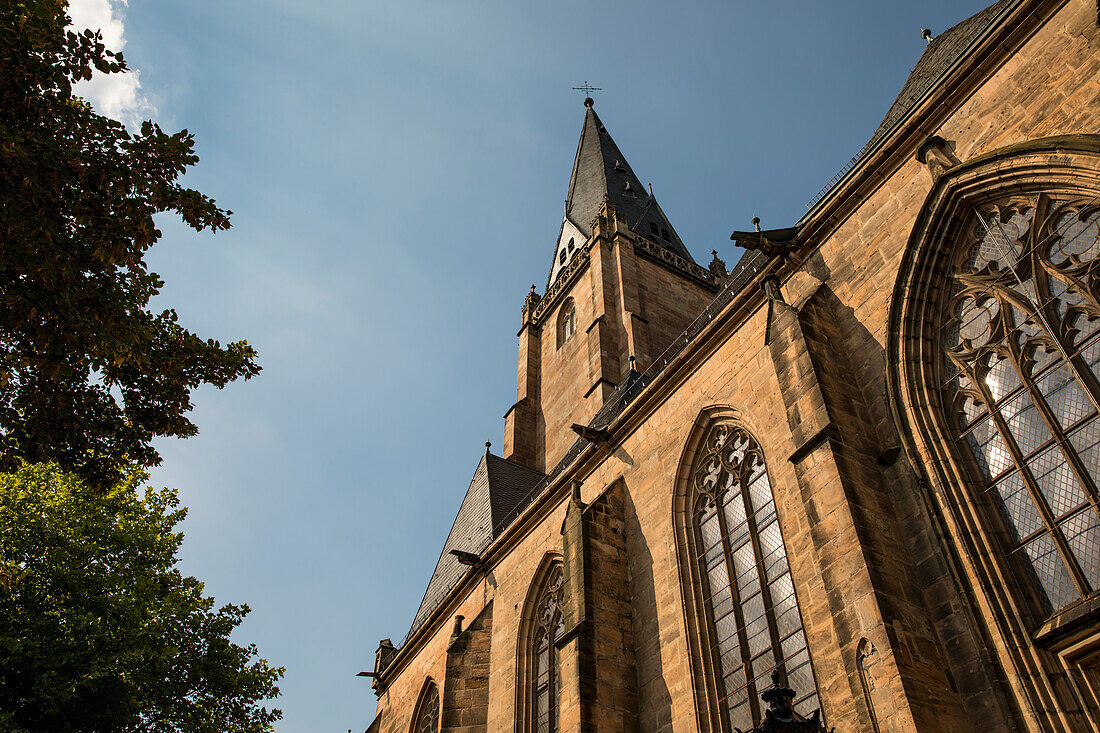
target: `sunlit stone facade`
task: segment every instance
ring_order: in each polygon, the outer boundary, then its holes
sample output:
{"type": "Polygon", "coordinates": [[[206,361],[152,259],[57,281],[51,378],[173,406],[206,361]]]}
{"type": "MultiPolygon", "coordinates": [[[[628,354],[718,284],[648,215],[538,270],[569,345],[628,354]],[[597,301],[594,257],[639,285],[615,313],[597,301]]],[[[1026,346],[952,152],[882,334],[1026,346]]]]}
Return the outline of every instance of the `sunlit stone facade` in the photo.
{"type": "Polygon", "coordinates": [[[1100,104],[1100,33],[1096,0],[1003,0],[934,39],[865,150],[798,222],[787,228],[734,234],[747,251],[736,265],[695,263],[663,209],[647,191],[589,102],[547,285],[521,304],[516,402],[506,413],[502,455],[482,455],[411,629],[400,645],[380,644],[374,669],[377,709],[371,732],[735,731],[761,725],[766,711],[760,695],[774,684],[791,688],[797,722],[844,731],[1100,731],[1100,104]]]}

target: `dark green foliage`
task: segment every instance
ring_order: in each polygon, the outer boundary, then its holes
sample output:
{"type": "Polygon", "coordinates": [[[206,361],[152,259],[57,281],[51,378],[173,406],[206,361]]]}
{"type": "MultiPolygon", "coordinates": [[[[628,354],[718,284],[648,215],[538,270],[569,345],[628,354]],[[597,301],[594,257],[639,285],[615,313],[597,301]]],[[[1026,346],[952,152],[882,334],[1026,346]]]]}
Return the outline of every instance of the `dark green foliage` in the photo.
{"type": "Polygon", "coordinates": [[[146,490],[143,499],[136,488],[145,475],[135,474],[106,490],[91,493],[75,475],[63,473],[56,465],[37,465],[0,475],[0,731],[73,731],[256,732],[268,730],[281,713],[258,706],[256,701],[276,696],[282,671],[255,657],[255,646],[242,647],[230,642],[230,635],[248,612],[247,606],[226,605],[217,610],[197,579],[182,576],[175,566],[182,535],[173,529],[184,516],[174,492],[146,490]]]}
{"type": "Polygon", "coordinates": [[[150,442],[157,436],[191,436],[197,429],[187,417],[192,389],[205,382],[220,387],[239,377],[258,374],[254,351],[243,340],[225,347],[181,328],[172,309],[154,315],[147,305],[163,284],[145,265],[144,254],[159,238],[153,215],[173,211],[195,230],[229,228],[229,214],[200,192],[182,187],[177,178],[197,160],[189,132],[169,134],[147,121],[135,135],[72,96],[72,83],[91,77],[93,69],[113,74],[125,69],[123,57],[104,48],[97,33],[68,31],[64,0],[17,0],[0,4],[0,256],[0,468],[12,469],[21,461],[53,461],[80,474],[92,488],[108,486],[120,477],[119,464],[156,465],[160,458],[150,442]]]}

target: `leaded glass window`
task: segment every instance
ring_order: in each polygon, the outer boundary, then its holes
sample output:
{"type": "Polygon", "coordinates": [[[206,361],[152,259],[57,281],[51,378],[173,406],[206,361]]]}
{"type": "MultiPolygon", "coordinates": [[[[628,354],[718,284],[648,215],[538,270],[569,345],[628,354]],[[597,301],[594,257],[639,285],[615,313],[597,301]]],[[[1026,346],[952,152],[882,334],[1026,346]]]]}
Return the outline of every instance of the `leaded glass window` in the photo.
{"type": "Polygon", "coordinates": [[[438,688],[430,679],[423,690],[417,712],[417,717],[413,727],[414,733],[438,733],[440,729],[440,704],[438,688]]]}
{"type": "Polygon", "coordinates": [[[710,638],[710,653],[727,729],[750,729],[763,718],[759,693],[770,684],[770,674],[777,669],[782,679],[797,692],[795,709],[805,716],[819,707],[814,676],[764,460],[756,441],[741,428],[730,424],[716,424],[708,430],[692,470],[692,525],[710,638]]]}
{"type": "Polygon", "coordinates": [[[986,507],[991,528],[1000,537],[1011,560],[1023,594],[1036,602],[1041,615],[1052,614],[1100,588],[1100,519],[1097,484],[1100,474],[1100,420],[1097,416],[1100,381],[1100,212],[1097,201],[1038,194],[1001,200],[971,212],[960,233],[951,264],[949,290],[941,320],[943,384],[955,429],[972,460],[980,503],[986,507]]]}
{"type": "Polygon", "coordinates": [[[558,657],[555,642],[564,634],[564,621],[561,609],[563,574],[561,562],[556,562],[550,569],[536,602],[534,630],[532,635],[530,657],[534,666],[530,669],[533,723],[532,729],[538,733],[556,733],[558,729],[557,702],[558,680],[558,657]]]}

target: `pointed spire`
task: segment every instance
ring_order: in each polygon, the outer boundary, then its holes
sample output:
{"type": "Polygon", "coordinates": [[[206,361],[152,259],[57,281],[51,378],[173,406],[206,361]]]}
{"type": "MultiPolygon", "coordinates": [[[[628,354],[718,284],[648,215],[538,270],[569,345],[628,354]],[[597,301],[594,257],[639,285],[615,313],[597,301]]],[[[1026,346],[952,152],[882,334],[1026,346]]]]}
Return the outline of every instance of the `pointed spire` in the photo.
{"type": "Polygon", "coordinates": [[[586,111],[569,186],[564,218],[547,283],[547,289],[566,268],[576,252],[593,233],[593,222],[605,200],[626,220],[628,228],[634,233],[690,262],[694,261],[652,194],[652,183],[648,194],[595,112],[590,97],[585,102],[586,111]]]}
{"type": "Polygon", "coordinates": [[[652,197],[645,195],[646,188],[635,174],[596,113],[589,98],[585,102],[586,112],[570,181],[566,209],[566,218],[587,237],[592,236],[592,223],[605,197],[625,217],[632,231],[653,240],[659,245],[690,261],[690,256],[674,229],[652,197]]]}

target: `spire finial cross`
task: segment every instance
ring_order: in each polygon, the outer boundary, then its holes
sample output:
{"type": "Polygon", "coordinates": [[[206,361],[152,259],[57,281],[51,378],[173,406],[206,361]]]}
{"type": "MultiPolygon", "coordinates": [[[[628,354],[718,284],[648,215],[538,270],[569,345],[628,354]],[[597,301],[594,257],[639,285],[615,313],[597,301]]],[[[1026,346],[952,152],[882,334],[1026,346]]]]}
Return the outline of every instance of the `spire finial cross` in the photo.
{"type": "Polygon", "coordinates": [[[598,91],[602,91],[602,88],[591,86],[585,79],[583,86],[571,88],[575,91],[582,91],[587,95],[584,101],[585,107],[592,107],[594,103],[591,97],[591,92],[598,91]]]}

